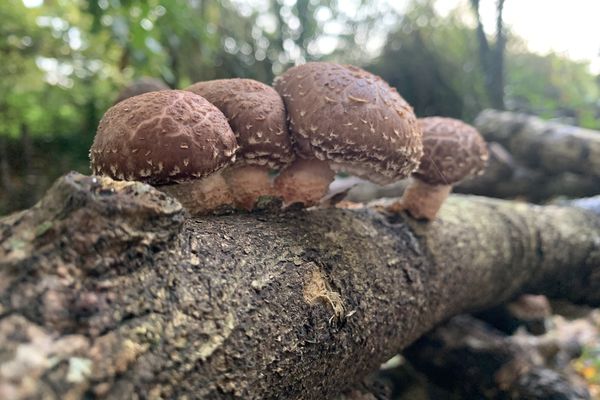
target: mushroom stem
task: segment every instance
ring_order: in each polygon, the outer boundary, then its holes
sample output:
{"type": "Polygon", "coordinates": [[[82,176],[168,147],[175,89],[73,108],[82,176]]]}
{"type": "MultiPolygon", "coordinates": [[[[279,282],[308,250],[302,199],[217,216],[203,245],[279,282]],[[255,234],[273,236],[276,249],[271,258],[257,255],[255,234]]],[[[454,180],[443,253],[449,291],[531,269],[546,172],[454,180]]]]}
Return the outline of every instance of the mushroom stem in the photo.
{"type": "Polygon", "coordinates": [[[233,197],[225,180],[220,172],[216,172],[204,178],[175,184],[159,186],[158,189],[175,198],[192,214],[201,215],[215,212],[234,204],[233,197]]]}
{"type": "Polygon", "coordinates": [[[248,165],[229,168],[223,172],[223,176],[231,192],[236,207],[250,211],[255,207],[256,203],[261,196],[273,196],[275,193],[272,180],[269,175],[270,168],[264,166],[248,165]]]}
{"type": "Polygon", "coordinates": [[[308,207],[318,204],[319,200],[325,196],[328,191],[329,186],[335,176],[335,172],[331,170],[327,162],[316,159],[305,159],[297,158],[292,165],[281,172],[275,179],[275,190],[277,195],[283,199],[285,207],[295,203],[301,203],[308,207]]]}
{"type": "Polygon", "coordinates": [[[392,204],[387,207],[387,211],[397,213],[402,211],[406,211],[413,217],[417,219],[433,220],[436,216],[441,206],[452,190],[452,185],[433,185],[412,177],[412,181],[406,189],[401,199],[392,204]]]}

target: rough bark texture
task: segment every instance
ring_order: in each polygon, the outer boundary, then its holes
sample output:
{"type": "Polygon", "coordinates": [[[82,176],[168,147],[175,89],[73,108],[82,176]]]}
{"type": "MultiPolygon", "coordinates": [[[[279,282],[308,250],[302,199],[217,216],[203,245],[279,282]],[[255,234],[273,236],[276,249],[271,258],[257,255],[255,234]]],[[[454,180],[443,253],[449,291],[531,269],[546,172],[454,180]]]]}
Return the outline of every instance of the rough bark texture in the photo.
{"type": "Polygon", "coordinates": [[[541,169],[551,174],[569,172],[595,178],[600,182],[600,132],[583,128],[546,121],[534,116],[494,110],[483,110],[475,120],[475,125],[488,141],[496,141],[504,145],[515,158],[535,169],[541,169]]]}
{"type": "Polygon", "coordinates": [[[87,397],[134,398],[326,398],[336,395],[437,324],[455,314],[494,306],[523,292],[539,293],[594,305],[600,305],[600,214],[574,207],[543,207],[473,197],[451,196],[433,224],[417,223],[402,216],[385,216],[373,208],[278,211],[196,218],[187,217],[178,203],[146,185],[70,174],[58,181],[36,207],[0,220],[0,398],[41,397],[66,399],[87,397]]]}

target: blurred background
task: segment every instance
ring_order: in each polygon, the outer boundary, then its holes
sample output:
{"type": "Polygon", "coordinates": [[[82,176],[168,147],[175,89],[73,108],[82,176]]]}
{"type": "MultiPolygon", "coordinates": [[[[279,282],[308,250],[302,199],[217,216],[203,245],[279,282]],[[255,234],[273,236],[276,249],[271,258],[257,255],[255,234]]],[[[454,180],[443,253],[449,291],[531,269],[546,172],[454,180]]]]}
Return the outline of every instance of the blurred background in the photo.
{"type": "MultiPolygon", "coordinates": [[[[324,60],[355,64],[383,77],[413,105],[418,116],[445,115],[472,123],[478,115],[487,115],[493,133],[495,121],[504,119],[513,125],[508,131],[520,131],[520,120],[482,112],[486,108],[513,111],[600,131],[600,1],[578,0],[220,0],[0,0],[0,215],[33,205],[57,177],[73,169],[89,175],[88,151],[101,116],[134,81],[151,88],[183,88],[194,82],[219,78],[246,77],[269,83],[288,67],[309,61],[324,60]]],[[[558,194],[577,197],[600,193],[600,175],[583,167],[553,168],[553,158],[542,169],[522,144],[504,135],[506,142],[490,144],[489,176],[456,191],[542,202],[558,194]]],[[[560,370],[577,356],[574,366],[600,399],[600,312],[594,310],[583,328],[595,342],[558,358],[560,370]]],[[[389,368],[396,382],[414,382],[422,379],[396,365],[389,368]]],[[[384,195],[399,195],[379,187],[353,194],[356,200],[367,200],[384,195]]],[[[573,332],[564,343],[581,342],[585,335],[562,320],[554,321],[554,326],[565,326],[573,332]]],[[[584,140],[597,143],[595,130],[584,140]]],[[[545,324],[550,316],[548,311],[541,319],[545,324]]],[[[503,136],[491,137],[502,142],[503,136]]]]}
{"type": "Polygon", "coordinates": [[[32,205],[58,176],[72,169],[89,174],[87,154],[100,118],[126,85],[139,78],[151,77],[172,88],[182,88],[196,81],[232,77],[247,77],[270,83],[273,77],[292,65],[314,60],[328,60],[356,64],[383,77],[413,105],[419,117],[436,114],[460,118],[470,123],[483,108],[515,110],[590,128],[600,128],[600,24],[595,20],[600,13],[600,2],[583,0],[526,1],[508,0],[221,0],[3,0],[0,9],[0,215],[32,205]]]}

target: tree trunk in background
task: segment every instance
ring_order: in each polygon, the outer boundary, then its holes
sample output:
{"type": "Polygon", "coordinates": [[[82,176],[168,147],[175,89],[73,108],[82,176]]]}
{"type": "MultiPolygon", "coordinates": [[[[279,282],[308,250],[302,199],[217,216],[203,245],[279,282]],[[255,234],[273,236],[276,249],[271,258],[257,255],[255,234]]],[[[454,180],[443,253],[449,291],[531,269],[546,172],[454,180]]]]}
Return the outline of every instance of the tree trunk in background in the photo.
{"type": "Polygon", "coordinates": [[[491,45],[485,32],[479,11],[480,0],[471,0],[471,4],[477,21],[477,36],[479,47],[480,62],[484,73],[486,88],[490,102],[493,108],[504,110],[505,107],[504,102],[504,85],[505,87],[504,59],[506,40],[503,24],[503,14],[504,0],[497,0],[496,11],[496,24],[495,43],[491,45]]]}
{"type": "Polygon", "coordinates": [[[11,190],[11,186],[10,175],[11,177],[9,162],[8,162],[7,139],[2,135],[0,135],[0,180],[2,187],[2,191],[6,194],[11,190]]]}
{"type": "MultiPolygon", "coordinates": [[[[0,220],[0,346],[4,354],[0,361],[0,397],[17,399],[29,396],[65,398],[104,396],[117,399],[144,398],[255,398],[320,399],[332,397],[372,372],[384,361],[442,321],[458,313],[489,308],[522,293],[539,293],[592,305],[600,305],[600,214],[576,207],[545,207],[473,197],[452,195],[433,224],[419,223],[402,216],[384,215],[372,207],[359,209],[322,209],[281,212],[276,210],[197,218],[186,217],[178,203],[146,185],[71,174],[59,180],[36,207],[0,220]]],[[[588,200],[590,210],[599,205],[600,198],[588,200]]]]}
{"type": "Polygon", "coordinates": [[[22,162],[24,163],[24,167],[23,172],[26,178],[26,181],[29,185],[32,173],[33,149],[31,137],[28,126],[24,123],[21,123],[20,136],[21,146],[23,151],[22,156],[22,162]]]}
{"type": "Polygon", "coordinates": [[[506,39],[503,27],[503,16],[504,0],[497,0],[496,33],[496,43],[490,57],[492,58],[491,69],[491,74],[493,78],[493,84],[491,85],[492,101],[492,106],[498,109],[505,109],[504,98],[505,76],[505,53],[506,39]]]}
{"type": "MultiPolygon", "coordinates": [[[[277,23],[277,28],[271,39],[271,43],[270,47],[276,48],[281,54],[287,54],[284,47],[284,42],[288,28],[286,22],[281,13],[283,6],[280,0],[272,0],[270,1],[272,11],[275,15],[277,23]]],[[[281,73],[288,69],[290,65],[289,59],[284,65],[282,62],[282,69],[281,73]]]]}
{"type": "MultiPolygon", "coordinates": [[[[98,125],[100,119],[96,107],[96,96],[90,96],[85,102],[82,108],[82,120],[83,124],[82,128],[83,130],[82,134],[93,138],[95,132],[98,125]]],[[[94,88],[92,80],[90,77],[85,77],[82,82],[87,88],[90,92],[93,92],[94,88]]]]}
{"type": "Polygon", "coordinates": [[[123,50],[120,57],[118,65],[119,65],[119,70],[122,71],[129,66],[130,63],[131,49],[129,45],[123,46],[123,50]]]}
{"type": "Polygon", "coordinates": [[[168,82],[171,87],[175,88],[179,88],[181,78],[179,60],[180,53],[178,44],[179,38],[173,33],[167,37],[168,46],[167,44],[167,50],[169,57],[169,68],[172,74],[172,78],[168,82]]]}

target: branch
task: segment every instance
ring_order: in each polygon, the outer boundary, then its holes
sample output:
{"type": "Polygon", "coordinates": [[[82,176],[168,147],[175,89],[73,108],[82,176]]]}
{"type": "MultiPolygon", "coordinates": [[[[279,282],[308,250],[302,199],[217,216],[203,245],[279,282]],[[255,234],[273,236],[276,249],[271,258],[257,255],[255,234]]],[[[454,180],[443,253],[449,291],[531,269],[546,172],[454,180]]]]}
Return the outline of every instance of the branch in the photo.
{"type": "Polygon", "coordinates": [[[50,397],[73,398],[104,396],[111,398],[151,397],[242,398],[330,398],[378,368],[379,364],[414,341],[438,323],[458,313],[483,309],[503,302],[523,292],[544,294],[594,305],[600,305],[600,214],[577,207],[546,207],[453,195],[432,224],[422,224],[400,216],[386,216],[371,208],[275,212],[187,218],[178,203],[146,185],[70,174],[59,180],[36,207],[0,220],[0,398],[50,397]]]}

